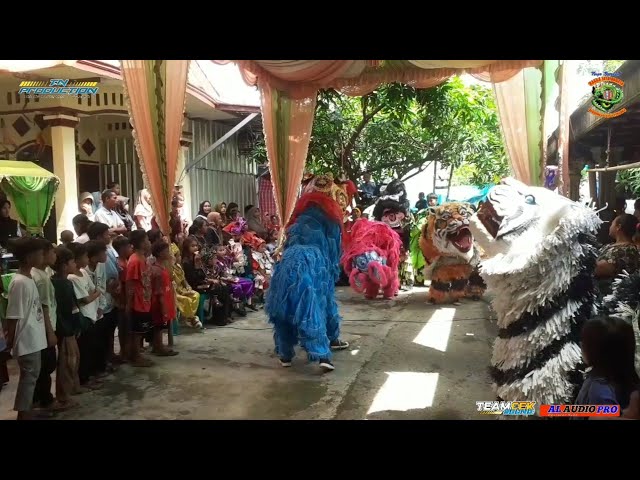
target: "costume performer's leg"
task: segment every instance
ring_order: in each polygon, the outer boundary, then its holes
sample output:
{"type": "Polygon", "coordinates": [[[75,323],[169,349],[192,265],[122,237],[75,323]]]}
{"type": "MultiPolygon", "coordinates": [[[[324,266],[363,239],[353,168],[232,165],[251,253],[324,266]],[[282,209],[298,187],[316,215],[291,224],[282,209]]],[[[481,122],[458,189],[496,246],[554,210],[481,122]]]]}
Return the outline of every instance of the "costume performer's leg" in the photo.
{"type": "Polygon", "coordinates": [[[331,315],[331,312],[326,310],[330,306],[317,295],[311,287],[306,289],[301,298],[296,315],[298,326],[298,333],[300,344],[306,351],[310,361],[317,361],[321,359],[331,359],[330,343],[327,330],[327,315],[331,315]]]}
{"type": "Polygon", "coordinates": [[[334,303],[328,304],[326,299],[334,299],[335,288],[334,283],[335,279],[328,270],[326,255],[318,249],[295,245],[284,250],[281,261],[276,265],[266,300],[265,310],[269,317],[269,322],[274,324],[276,344],[283,338],[283,355],[287,346],[292,340],[288,325],[296,329],[296,338],[308,354],[310,360],[328,359],[331,355],[327,333],[327,318],[330,313],[337,315],[337,308],[334,303]]]}
{"type": "Polygon", "coordinates": [[[378,295],[380,288],[378,284],[370,280],[372,279],[367,279],[367,281],[365,289],[365,298],[370,299],[376,299],[378,295]]]}
{"type": "Polygon", "coordinates": [[[296,326],[285,322],[274,324],[274,340],[276,353],[282,360],[291,360],[295,355],[294,347],[298,342],[296,326]]]}
{"type": "Polygon", "coordinates": [[[338,340],[340,335],[340,324],[341,318],[338,312],[338,308],[337,304],[335,300],[335,296],[333,293],[328,299],[327,319],[326,328],[328,340],[331,342],[334,342],[338,340]]]}
{"type": "Polygon", "coordinates": [[[424,285],[425,280],[424,271],[425,267],[423,266],[417,269],[415,273],[415,285],[418,286],[423,287],[424,285]]]}

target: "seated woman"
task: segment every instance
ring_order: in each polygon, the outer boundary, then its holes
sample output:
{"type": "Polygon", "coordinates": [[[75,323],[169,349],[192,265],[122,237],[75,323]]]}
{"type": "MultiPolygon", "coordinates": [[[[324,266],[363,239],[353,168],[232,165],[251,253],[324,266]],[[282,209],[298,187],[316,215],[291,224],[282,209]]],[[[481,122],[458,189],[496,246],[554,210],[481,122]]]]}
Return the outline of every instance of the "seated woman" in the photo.
{"type": "Polygon", "coordinates": [[[93,195],[89,192],[81,192],[79,199],[79,212],[86,215],[91,222],[95,221],[94,212],[95,214],[96,209],[94,205],[94,200],[93,195]]]}
{"type": "Polygon", "coordinates": [[[182,265],[181,251],[176,243],[171,243],[170,248],[175,260],[172,269],[172,278],[175,284],[176,300],[177,308],[181,315],[181,317],[188,326],[199,329],[203,328],[202,322],[197,315],[200,299],[200,294],[191,287],[187,281],[185,275],[182,265]]]}
{"type": "Polygon", "coordinates": [[[256,239],[251,245],[251,249],[252,265],[254,273],[254,283],[256,290],[258,299],[262,302],[264,301],[264,292],[269,286],[271,280],[271,276],[273,268],[273,261],[266,247],[266,242],[260,239],[256,239]]]}
{"type": "Polygon", "coordinates": [[[204,201],[200,203],[198,212],[196,217],[195,217],[194,221],[199,218],[206,222],[207,222],[207,217],[209,213],[211,213],[212,209],[211,202],[207,201],[204,201]]]}
{"type": "Polygon", "coordinates": [[[208,222],[200,217],[197,217],[189,229],[189,235],[196,240],[199,247],[199,251],[203,251],[206,246],[206,235],[208,227],[208,222]]]}
{"type": "Polygon", "coordinates": [[[237,275],[233,266],[235,258],[229,252],[228,248],[224,246],[218,246],[215,251],[215,256],[211,255],[208,260],[211,275],[218,279],[229,288],[235,312],[242,316],[246,316],[246,311],[244,308],[243,302],[253,310],[257,310],[253,303],[252,298],[255,291],[254,281],[237,275]]]}
{"type": "Polygon", "coordinates": [[[223,285],[221,281],[207,276],[197,242],[192,237],[188,237],[183,241],[182,258],[182,264],[186,279],[192,289],[199,293],[200,297],[198,309],[198,317],[204,322],[205,321],[204,306],[205,299],[210,297],[210,311],[214,314],[210,317],[216,325],[225,325],[231,322],[230,313],[230,299],[226,288],[221,288],[223,285]]]}
{"type": "Polygon", "coordinates": [[[638,222],[635,216],[628,214],[622,214],[615,218],[610,227],[609,232],[610,237],[616,240],[614,243],[604,246],[600,252],[597,262],[595,272],[595,276],[599,281],[600,293],[602,296],[610,294],[613,280],[624,271],[632,274],[640,268],[640,252],[637,247],[633,242],[633,238],[637,230],[638,222]]]}
{"type": "Polygon", "coordinates": [[[254,233],[258,236],[264,240],[269,240],[269,230],[264,226],[261,212],[259,208],[254,206],[247,211],[246,216],[248,227],[248,231],[254,233]]]}
{"type": "Polygon", "coordinates": [[[8,240],[12,238],[22,237],[23,233],[18,222],[15,220],[10,218],[10,213],[11,203],[6,199],[2,199],[0,202],[0,246],[6,248],[8,240]]]}

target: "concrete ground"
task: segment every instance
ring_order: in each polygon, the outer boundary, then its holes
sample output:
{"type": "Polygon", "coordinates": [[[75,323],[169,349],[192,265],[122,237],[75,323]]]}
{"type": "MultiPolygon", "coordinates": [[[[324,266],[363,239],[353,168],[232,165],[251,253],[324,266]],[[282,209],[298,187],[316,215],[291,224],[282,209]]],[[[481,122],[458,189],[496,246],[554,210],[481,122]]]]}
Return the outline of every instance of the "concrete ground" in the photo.
{"type": "MultiPolygon", "coordinates": [[[[369,301],[346,288],[339,288],[337,294],[343,319],[342,338],[351,344],[348,350],[337,352],[334,357],[335,372],[321,374],[317,364],[309,364],[301,351],[290,369],[282,368],[273,353],[272,333],[263,312],[253,313],[229,326],[209,329],[203,335],[183,328],[175,346],[181,355],[165,358],[152,357],[157,366],[141,369],[124,366],[106,380],[103,389],[75,397],[80,403],[79,408],[57,415],[61,419],[432,419],[488,419],[475,412],[475,401],[494,399],[487,372],[491,345],[496,331],[495,324],[489,321],[487,302],[466,302],[456,307],[436,307],[425,304],[426,288],[416,288],[409,294],[403,294],[394,301],[369,301]]],[[[10,362],[11,382],[0,394],[0,419],[15,419],[15,413],[11,411],[18,377],[15,362],[10,362]]]]}

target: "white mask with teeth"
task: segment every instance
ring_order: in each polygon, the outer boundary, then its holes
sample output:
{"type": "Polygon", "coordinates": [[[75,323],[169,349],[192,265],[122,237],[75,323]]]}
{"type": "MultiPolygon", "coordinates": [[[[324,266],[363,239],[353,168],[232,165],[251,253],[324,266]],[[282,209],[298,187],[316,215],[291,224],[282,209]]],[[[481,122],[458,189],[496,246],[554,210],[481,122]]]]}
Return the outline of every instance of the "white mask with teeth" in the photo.
{"type": "Polygon", "coordinates": [[[508,256],[512,259],[518,255],[523,263],[534,254],[537,246],[558,227],[564,216],[578,215],[587,210],[569,199],[542,187],[531,187],[511,178],[507,178],[490,190],[487,199],[487,204],[480,207],[477,214],[472,217],[470,227],[475,239],[489,258],[508,256]]]}

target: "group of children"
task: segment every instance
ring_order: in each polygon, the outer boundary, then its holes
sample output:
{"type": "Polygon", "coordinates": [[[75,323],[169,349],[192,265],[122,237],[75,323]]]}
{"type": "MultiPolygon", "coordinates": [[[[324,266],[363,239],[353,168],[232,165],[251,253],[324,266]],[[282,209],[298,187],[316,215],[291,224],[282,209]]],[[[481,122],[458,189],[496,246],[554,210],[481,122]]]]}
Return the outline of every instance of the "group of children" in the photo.
{"type": "Polygon", "coordinates": [[[153,355],[172,356],[179,354],[163,344],[163,331],[177,317],[172,255],[169,244],[161,237],[152,245],[146,231],[138,230],[131,232],[128,237],[118,236],[113,239],[106,224],[95,222],[88,227],[89,242],[83,243],[64,242],[56,247],[44,239],[29,237],[13,240],[8,247],[20,266],[8,287],[7,332],[1,343],[17,360],[20,372],[14,407],[20,419],[52,416],[55,412],[77,406],[72,396],[102,387],[103,378],[116,370],[118,364],[129,363],[134,366],[147,367],[154,364],[141,354],[144,337],[151,343],[153,355]],[[114,340],[116,327],[121,351],[115,355],[114,340]],[[52,393],[52,376],[56,372],[55,399],[52,393]]]}

